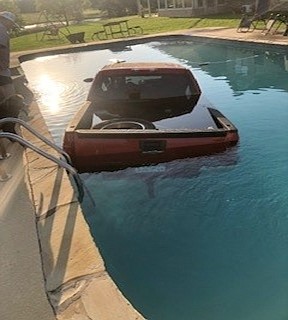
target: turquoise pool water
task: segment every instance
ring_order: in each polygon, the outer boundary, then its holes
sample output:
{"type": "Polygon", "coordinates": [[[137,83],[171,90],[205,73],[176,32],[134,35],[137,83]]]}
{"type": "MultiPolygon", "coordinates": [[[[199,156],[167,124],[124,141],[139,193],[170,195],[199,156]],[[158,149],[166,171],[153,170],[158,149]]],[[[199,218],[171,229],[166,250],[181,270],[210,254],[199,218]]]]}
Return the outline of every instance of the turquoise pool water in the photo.
{"type": "Polygon", "coordinates": [[[241,139],[238,146],[222,154],[194,159],[187,159],[149,168],[131,168],[113,173],[83,174],[83,179],[96,204],[92,205],[88,198],[83,205],[92,233],[101,249],[108,270],[128,299],[147,318],[153,320],[283,320],[288,318],[288,151],[287,147],[288,123],[288,67],[285,53],[272,48],[236,46],[190,41],[186,39],[182,41],[165,41],[134,45],[114,51],[106,50],[48,57],[26,62],[23,66],[45,116],[48,125],[56,141],[60,144],[65,126],[85,99],[89,86],[81,80],[92,75],[111,57],[133,61],[175,61],[191,67],[205,95],[238,127],[241,139]],[[50,95],[40,90],[41,77],[49,80],[50,88],[56,83],[59,90],[57,106],[45,102],[50,95]]]}

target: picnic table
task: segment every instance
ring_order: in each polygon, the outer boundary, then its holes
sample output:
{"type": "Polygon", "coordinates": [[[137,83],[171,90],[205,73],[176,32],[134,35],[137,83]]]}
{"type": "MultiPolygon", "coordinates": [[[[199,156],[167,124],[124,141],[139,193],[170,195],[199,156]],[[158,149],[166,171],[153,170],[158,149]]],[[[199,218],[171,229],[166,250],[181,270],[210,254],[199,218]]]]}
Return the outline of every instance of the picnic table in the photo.
{"type": "Polygon", "coordinates": [[[92,35],[92,39],[95,40],[96,36],[99,40],[106,40],[110,38],[114,38],[132,36],[137,34],[141,34],[143,33],[143,29],[139,26],[130,27],[128,23],[128,20],[120,20],[122,21],[118,21],[106,23],[102,25],[102,30],[101,30],[97,32],[92,35]]]}

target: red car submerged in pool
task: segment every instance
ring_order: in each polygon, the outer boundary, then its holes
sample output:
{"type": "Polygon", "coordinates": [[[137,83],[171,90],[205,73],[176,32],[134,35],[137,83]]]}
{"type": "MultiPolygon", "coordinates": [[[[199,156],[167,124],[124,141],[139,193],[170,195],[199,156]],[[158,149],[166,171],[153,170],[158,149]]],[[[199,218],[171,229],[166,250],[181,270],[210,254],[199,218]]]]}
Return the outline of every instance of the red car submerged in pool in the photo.
{"type": "Polygon", "coordinates": [[[65,131],[63,148],[70,155],[73,165],[81,172],[95,172],[105,170],[111,171],[131,166],[139,166],[165,162],[177,159],[211,154],[222,151],[236,144],[239,138],[237,129],[228,119],[211,105],[202,95],[198,84],[190,70],[180,65],[172,63],[135,63],[121,62],[108,65],[99,71],[94,79],[88,95],[87,101],[74,117],[65,131]]]}

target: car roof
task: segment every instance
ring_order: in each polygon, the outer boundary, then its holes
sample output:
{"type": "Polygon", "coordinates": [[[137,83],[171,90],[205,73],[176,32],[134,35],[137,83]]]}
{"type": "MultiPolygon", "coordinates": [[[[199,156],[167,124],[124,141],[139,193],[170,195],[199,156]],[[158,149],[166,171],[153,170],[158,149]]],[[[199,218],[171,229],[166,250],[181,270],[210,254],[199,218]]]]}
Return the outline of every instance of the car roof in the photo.
{"type": "Polygon", "coordinates": [[[124,71],[125,70],[129,71],[130,70],[139,70],[143,71],[147,70],[152,71],[170,71],[168,70],[175,71],[186,70],[188,69],[181,65],[176,63],[160,62],[117,62],[119,63],[115,63],[107,65],[100,70],[106,72],[104,71],[120,70],[124,71]]]}

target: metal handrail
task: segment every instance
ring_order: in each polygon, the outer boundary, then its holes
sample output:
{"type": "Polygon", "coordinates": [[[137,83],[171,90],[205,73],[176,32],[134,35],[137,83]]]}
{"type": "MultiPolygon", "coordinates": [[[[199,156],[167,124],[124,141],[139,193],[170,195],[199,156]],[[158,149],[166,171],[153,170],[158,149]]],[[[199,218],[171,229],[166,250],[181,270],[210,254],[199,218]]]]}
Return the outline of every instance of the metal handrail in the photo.
{"type": "Polygon", "coordinates": [[[9,123],[16,123],[23,126],[26,129],[33,134],[38,138],[44,142],[55,150],[63,156],[64,156],[65,160],[71,165],[72,164],[70,156],[62,149],[34,129],[24,121],[20,119],[16,118],[8,117],[6,118],[0,119],[0,127],[2,124],[9,123]]]}
{"type": "MultiPolygon", "coordinates": [[[[15,141],[19,142],[22,145],[31,149],[46,158],[52,161],[68,171],[72,176],[78,188],[77,188],[79,195],[79,199],[80,203],[83,199],[84,195],[84,190],[82,182],[76,169],[68,163],[42,150],[38,147],[32,144],[16,134],[5,132],[0,132],[0,138],[6,138],[15,141]]],[[[48,140],[49,141],[49,145],[51,145],[51,141],[48,140]]],[[[9,119],[13,119],[15,118],[11,118],[9,119]]],[[[5,118],[8,119],[10,118],[5,118]]],[[[0,124],[2,123],[1,121],[0,124]]],[[[47,140],[46,138],[44,139],[47,140]]]]}

